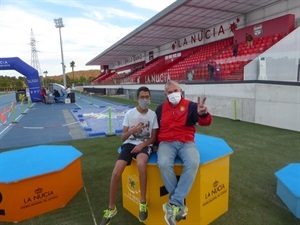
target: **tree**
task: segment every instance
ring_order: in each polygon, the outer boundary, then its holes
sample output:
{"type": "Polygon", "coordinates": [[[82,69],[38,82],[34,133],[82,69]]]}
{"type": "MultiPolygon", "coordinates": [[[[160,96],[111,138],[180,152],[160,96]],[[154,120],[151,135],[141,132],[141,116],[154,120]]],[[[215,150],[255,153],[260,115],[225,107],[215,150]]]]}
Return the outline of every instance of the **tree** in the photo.
{"type": "Polygon", "coordinates": [[[73,79],[72,80],[74,84],[74,72],[75,62],[73,61],[70,62],[70,68],[71,66],[72,70],[73,79]]]}
{"type": "Polygon", "coordinates": [[[0,90],[4,91],[5,90],[18,90],[25,89],[26,85],[25,78],[18,77],[20,78],[17,79],[16,77],[2,76],[0,74],[0,90]]]}

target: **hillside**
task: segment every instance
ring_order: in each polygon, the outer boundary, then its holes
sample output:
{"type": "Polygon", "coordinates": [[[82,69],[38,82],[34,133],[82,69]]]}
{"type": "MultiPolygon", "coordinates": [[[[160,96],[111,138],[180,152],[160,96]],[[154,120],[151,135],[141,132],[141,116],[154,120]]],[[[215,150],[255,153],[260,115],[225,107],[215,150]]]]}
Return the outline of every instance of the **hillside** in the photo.
{"type": "MultiPolygon", "coordinates": [[[[94,78],[98,76],[99,76],[100,72],[100,70],[89,70],[85,71],[74,71],[74,79],[79,79],[81,77],[85,77],[87,79],[92,78],[90,77],[94,78]]],[[[47,76],[50,78],[54,80],[60,81],[59,80],[63,79],[62,76],[63,75],[57,75],[53,76],[47,76]]],[[[73,79],[73,74],[72,72],[68,72],[67,74],[66,72],[66,77],[70,78],[68,79],[73,79]]]]}

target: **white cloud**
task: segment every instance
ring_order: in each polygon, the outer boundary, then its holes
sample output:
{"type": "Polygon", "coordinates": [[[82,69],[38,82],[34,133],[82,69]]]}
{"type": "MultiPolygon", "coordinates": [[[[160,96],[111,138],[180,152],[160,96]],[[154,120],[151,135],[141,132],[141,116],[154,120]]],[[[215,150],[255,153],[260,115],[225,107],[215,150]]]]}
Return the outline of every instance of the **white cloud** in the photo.
{"type": "Polygon", "coordinates": [[[161,11],[176,1],[174,0],[125,0],[129,3],[137,7],[142,8],[149,9],[157,12],[161,11]]]}
{"type": "MultiPolygon", "coordinates": [[[[30,35],[32,28],[36,42],[36,47],[38,51],[38,57],[41,69],[41,72],[48,70],[48,75],[62,75],[60,46],[59,33],[59,29],[55,28],[53,19],[62,17],[65,27],[61,28],[61,33],[63,44],[64,61],[66,68],[66,72],[71,72],[70,62],[74,61],[76,66],[75,70],[82,70],[99,69],[99,66],[85,66],[86,63],[108,48],[150,18],[142,13],[143,9],[149,9],[159,11],[175,1],[162,1],[150,0],[136,1],[130,0],[129,2],[136,7],[142,8],[141,13],[137,13],[136,8],[116,8],[109,5],[101,5],[101,1],[97,1],[98,5],[90,5],[96,2],[83,1],[44,1],[47,3],[54,2],[53,8],[43,6],[41,2],[26,1],[9,2],[5,4],[0,2],[0,28],[1,32],[0,39],[0,57],[18,57],[30,65],[31,63],[31,56],[30,35]],[[57,11],[58,3],[65,12],[60,16],[61,12],[57,11]]],[[[12,71],[0,71],[0,74],[19,76],[18,72],[12,71]]],[[[104,1],[116,4],[119,2],[126,3],[125,1],[104,1]]]]}

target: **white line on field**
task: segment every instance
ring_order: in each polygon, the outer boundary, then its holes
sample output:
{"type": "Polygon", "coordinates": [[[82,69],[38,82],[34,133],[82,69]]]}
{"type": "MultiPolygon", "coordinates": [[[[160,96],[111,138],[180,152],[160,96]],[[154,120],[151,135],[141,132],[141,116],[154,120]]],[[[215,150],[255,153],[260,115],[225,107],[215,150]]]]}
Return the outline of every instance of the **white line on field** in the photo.
{"type": "Polygon", "coordinates": [[[85,192],[89,207],[91,211],[92,217],[94,221],[94,224],[97,225],[96,219],[91,206],[88,194],[87,195],[87,191],[85,186],[83,183],[83,185],[85,192]]]}

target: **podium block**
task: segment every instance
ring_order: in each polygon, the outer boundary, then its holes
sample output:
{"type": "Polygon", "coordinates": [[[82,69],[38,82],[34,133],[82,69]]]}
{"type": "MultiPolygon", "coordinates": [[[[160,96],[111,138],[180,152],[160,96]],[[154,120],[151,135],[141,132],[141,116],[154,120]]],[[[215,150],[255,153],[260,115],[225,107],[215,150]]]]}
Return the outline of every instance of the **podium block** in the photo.
{"type": "Polygon", "coordinates": [[[299,220],[300,218],[300,163],[292,163],[276,172],[275,175],[277,178],[277,188],[276,193],[289,209],[299,220]]]}
{"type": "Polygon", "coordinates": [[[71,146],[49,146],[45,145],[15,150],[1,153],[0,158],[0,222],[19,222],[30,218],[65,206],[82,187],[82,183],[81,162],[80,158],[82,154],[78,150],[71,146]]]}
{"type": "MultiPolygon", "coordinates": [[[[229,184],[229,156],[233,151],[223,139],[197,134],[195,134],[195,142],[200,154],[200,163],[196,178],[192,188],[189,194],[185,200],[189,210],[186,218],[179,222],[182,225],[205,225],[210,223],[228,210],[229,184]]],[[[148,225],[165,225],[164,214],[161,205],[168,201],[168,194],[164,186],[157,163],[157,156],[154,152],[149,159],[147,169],[147,198],[149,214],[148,218],[144,223],[148,225]]],[[[139,176],[135,160],[133,160],[131,165],[126,167],[122,175],[122,187],[123,207],[138,218],[139,208],[140,191],[139,176]]],[[[180,159],[176,159],[174,168],[176,175],[180,176],[183,168],[182,163],[180,159]]]]}

